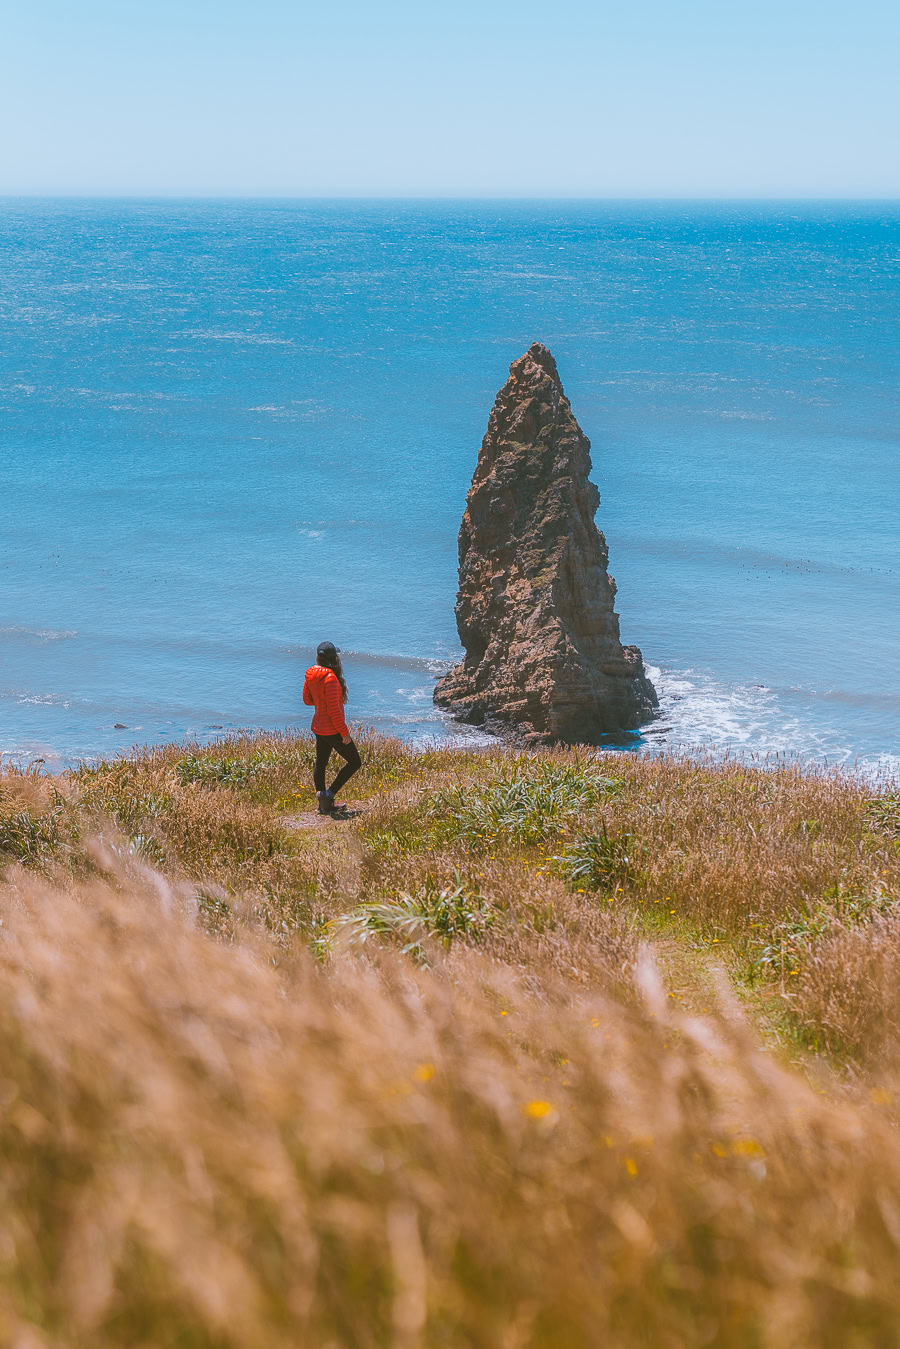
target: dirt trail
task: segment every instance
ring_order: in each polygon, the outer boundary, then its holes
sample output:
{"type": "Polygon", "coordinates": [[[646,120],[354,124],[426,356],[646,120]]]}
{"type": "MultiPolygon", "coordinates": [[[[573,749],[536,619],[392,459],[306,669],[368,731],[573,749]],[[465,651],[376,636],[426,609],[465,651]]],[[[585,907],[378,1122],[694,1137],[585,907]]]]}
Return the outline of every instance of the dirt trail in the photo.
{"type": "Polygon", "coordinates": [[[674,999],[683,1010],[701,1014],[711,1012],[717,1000],[717,985],[723,977],[729,983],[724,964],[714,953],[690,949],[674,938],[658,938],[649,944],[658,963],[661,975],[669,996],[674,999]]]}
{"type": "Polygon", "coordinates": [[[329,815],[323,815],[314,810],[281,816],[281,822],[284,827],[290,830],[304,830],[328,828],[356,819],[365,813],[366,806],[363,802],[355,801],[347,801],[345,810],[329,815]]]}

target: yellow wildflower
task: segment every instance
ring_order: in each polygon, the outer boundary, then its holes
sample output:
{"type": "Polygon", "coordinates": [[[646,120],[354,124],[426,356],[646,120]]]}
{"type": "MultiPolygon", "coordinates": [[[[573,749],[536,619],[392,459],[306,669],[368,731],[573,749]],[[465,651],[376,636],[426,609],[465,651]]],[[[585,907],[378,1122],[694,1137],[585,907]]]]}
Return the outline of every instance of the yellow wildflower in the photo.
{"type": "Polygon", "coordinates": [[[550,1102],[543,1100],[533,1100],[524,1107],[526,1114],[530,1117],[536,1119],[542,1119],[554,1112],[555,1108],[550,1102]]]}
{"type": "Polygon", "coordinates": [[[765,1155],[765,1150],[757,1140],[750,1138],[737,1138],[732,1145],[732,1149],[733,1154],[739,1156],[760,1157],[765,1155]]]}

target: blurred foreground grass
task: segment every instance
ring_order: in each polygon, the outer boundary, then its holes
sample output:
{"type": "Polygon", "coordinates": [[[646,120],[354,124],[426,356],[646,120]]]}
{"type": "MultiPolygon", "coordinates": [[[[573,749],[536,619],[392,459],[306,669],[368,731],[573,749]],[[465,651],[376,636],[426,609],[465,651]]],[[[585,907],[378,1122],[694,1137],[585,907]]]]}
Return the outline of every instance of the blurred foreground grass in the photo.
{"type": "Polygon", "coordinates": [[[207,746],[166,746],[55,779],[11,770],[0,778],[0,1343],[17,1347],[177,1346],[181,1349],[257,1346],[693,1347],[900,1346],[900,862],[897,798],[842,773],[612,754],[412,751],[389,739],[359,736],[365,764],[350,792],[366,809],[349,821],[313,821],[309,738],[258,734],[207,746]]]}

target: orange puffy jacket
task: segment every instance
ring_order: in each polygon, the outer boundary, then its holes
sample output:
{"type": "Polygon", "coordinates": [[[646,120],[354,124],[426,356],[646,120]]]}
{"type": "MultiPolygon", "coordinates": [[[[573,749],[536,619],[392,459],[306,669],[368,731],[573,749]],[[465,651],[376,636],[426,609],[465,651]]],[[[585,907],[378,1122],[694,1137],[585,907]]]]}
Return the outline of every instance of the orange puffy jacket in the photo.
{"type": "Polygon", "coordinates": [[[312,723],[312,729],[315,734],[326,736],[335,735],[345,736],[349,734],[343,711],[343,697],[340,682],[332,670],[321,666],[314,666],[307,669],[303,691],[303,702],[316,708],[312,723]]]}

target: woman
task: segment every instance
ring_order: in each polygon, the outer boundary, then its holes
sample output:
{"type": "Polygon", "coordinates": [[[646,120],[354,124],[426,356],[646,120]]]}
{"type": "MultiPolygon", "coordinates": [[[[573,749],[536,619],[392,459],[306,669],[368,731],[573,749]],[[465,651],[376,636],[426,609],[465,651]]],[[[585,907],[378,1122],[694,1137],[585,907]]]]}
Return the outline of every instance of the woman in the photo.
{"type": "Polygon", "coordinates": [[[317,650],[317,664],[307,669],[303,692],[303,702],[316,708],[311,727],[316,737],[316,754],[314,780],[320,814],[330,814],[336,809],[344,809],[343,805],[335,802],[335,795],[361,766],[361,759],[347,728],[343,710],[348,694],[338,650],[332,642],[319,643],[317,650]],[[332,751],[336,751],[346,761],[335,778],[330,789],[326,789],[326,770],[332,751]]]}

